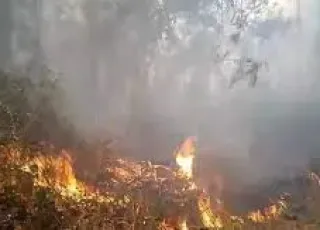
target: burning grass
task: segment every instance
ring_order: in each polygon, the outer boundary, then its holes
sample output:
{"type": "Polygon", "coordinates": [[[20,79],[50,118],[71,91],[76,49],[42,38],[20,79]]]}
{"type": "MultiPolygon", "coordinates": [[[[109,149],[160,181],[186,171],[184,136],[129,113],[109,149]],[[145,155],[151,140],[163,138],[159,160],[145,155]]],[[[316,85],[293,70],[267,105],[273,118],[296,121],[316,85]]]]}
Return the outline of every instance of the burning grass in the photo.
{"type": "MultiPolygon", "coordinates": [[[[320,229],[315,226],[319,208],[309,209],[313,211],[314,219],[307,221],[296,220],[297,218],[290,217],[291,202],[288,196],[284,196],[264,209],[250,212],[247,216],[233,216],[224,210],[214,208],[211,204],[209,195],[195,184],[188,171],[183,171],[184,167],[180,166],[178,170],[159,165],[154,165],[149,162],[136,162],[114,157],[106,157],[103,161],[95,182],[91,184],[86,183],[77,179],[70,154],[64,150],[59,150],[57,155],[48,154],[45,149],[14,143],[0,146],[1,155],[0,194],[0,225],[6,229],[143,229],[180,229],[184,230],[191,229],[307,229],[309,223],[309,229],[320,229]]],[[[312,182],[310,198],[313,204],[319,204],[319,194],[318,175],[314,173],[309,173],[312,182]]],[[[177,152],[176,156],[194,157],[194,147],[192,140],[188,139],[177,152]]]]}
{"type": "MultiPolygon", "coordinates": [[[[0,223],[1,229],[123,229],[152,230],[156,229],[167,230],[179,229],[183,230],[200,229],[273,229],[320,229],[320,183],[319,174],[313,172],[306,175],[309,182],[306,195],[296,203],[296,197],[285,195],[270,203],[267,207],[246,213],[241,216],[234,216],[227,210],[212,203],[220,203],[219,197],[212,197],[197,184],[193,174],[194,162],[196,155],[195,138],[189,137],[175,152],[177,170],[160,165],[155,165],[150,162],[136,162],[105,154],[99,163],[90,177],[83,176],[81,170],[76,170],[75,157],[81,154],[42,145],[24,144],[15,140],[24,140],[30,143],[43,138],[53,141],[56,146],[72,145],[78,138],[70,124],[55,114],[51,99],[55,95],[63,95],[56,80],[50,71],[44,74],[44,82],[34,83],[26,78],[0,72],[1,91],[0,110],[0,120],[1,140],[6,140],[5,144],[0,144],[0,223]],[[35,95],[31,104],[28,94],[35,95]]],[[[90,148],[92,152],[85,153],[90,156],[97,154],[95,148],[90,148]]],[[[54,97],[59,105],[64,101],[60,98],[54,97]]]]}
{"type": "Polygon", "coordinates": [[[36,150],[16,144],[1,145],[1,161],[2,165],[0,186],[1,212],[0,224],[6,228],[16,228],[20,226],[24,229],[59,229],[80,228],[84,226],[95,226],[99,229],[157,229],[165,225],[177,225],[179,216],[188,209],[195,192],[188,189],[190,182],[177,177],[175,172],[162,166],[155,166],[148,162],[132,162],[121,159],[105,159],[105,169],[100,171],[95,184],[90,186],[77,180],[72,165],[72,161],[67,152],[62,151],[56,156],[48,155],[40,150],[36,150]]]}

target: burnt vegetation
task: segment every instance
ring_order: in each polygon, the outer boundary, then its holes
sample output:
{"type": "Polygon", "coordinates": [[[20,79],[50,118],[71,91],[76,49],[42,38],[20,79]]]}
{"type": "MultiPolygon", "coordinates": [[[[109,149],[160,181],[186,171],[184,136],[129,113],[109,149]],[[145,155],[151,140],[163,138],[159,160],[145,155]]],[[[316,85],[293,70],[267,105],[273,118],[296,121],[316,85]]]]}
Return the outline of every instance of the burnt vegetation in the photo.
{"type": "MultiPolygon", "coordinates": [[[[197,206],[197,201],[202,189],[190,190],[190,180],[179,176],[175,170],[164,166],[153,165],[149,162],[137,162],[121,159],[109,149],[100,144],[96,144],[94,148],[80,140],[75,134],[74,128],[64,119],[56,114],[55,103],[60,103],[57,96],[63,95],[62,89],[52,72],[45,70],[41,81],[32,81],[28,78],[3,72],[0,73],[1,134],[0,159],[1,163],[0,180],[0,224],[3,229],[180,229],[182,218],[186,218],[189,229],[206,229],[200,218],[201,214],[197,206]],[[79,166],[84,147],[91,150],[92,158],[100,158],[93,167],[95,171],[88,170],[90,175],[84,173],[85,168],[79,166]],[[98,155],[98,151],[106,153],[102,156],[98,155]]],[[[269,217],[265,219],[260,217],[259,221],[254,221],[246,216],[236,217],[228,214],[226,210],[215,213],[224,223],[223,227],[215,229],[318,229],[320,212],[320,181],[318,175],[319,167],[314,160],[309,169],[315,172],[304,175],[293,181],[282,181],[271,187],[264,188],[255,193],[263,193],[279,195],[286,191],[292,193],[287,196],[288,200],[281,213],[277,218],[269,217]]]]}

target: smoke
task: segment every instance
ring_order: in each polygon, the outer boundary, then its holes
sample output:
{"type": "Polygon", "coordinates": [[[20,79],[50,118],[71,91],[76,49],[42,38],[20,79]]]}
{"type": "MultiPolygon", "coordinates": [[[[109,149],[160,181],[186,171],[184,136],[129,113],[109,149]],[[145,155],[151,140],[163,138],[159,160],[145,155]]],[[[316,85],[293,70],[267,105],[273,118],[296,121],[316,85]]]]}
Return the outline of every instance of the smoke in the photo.
{"type": "MultiPolygon", "coordinates": [[[[318,126],[320,114],[318,107],[318,46],[317,41],[319,21],[316,10],[317,1],[301,1],[299,24],[295,20],[295,10],[270,16],[270,11],[261,13],[256,18],[248,14],[249,25],[239,34],[239,28],[232,24],[227,13],[219,18],[212,4],[202,8],[192,1],[169,1],[139,1],[134,4],[129,1],[54,1],[44,0],[21,7],[15,0],[12,6],[14,13],[22,10],[31,17],[35,11],[41,23],[36,23],[40,30],[36,30],[42,49],[41,58],[35,58],[63,76],[61,80],[66,93],[65,107],[56,109],[70,120],[85,138],[110,137],[119,139],[119,146],[126,147],[128,152],[138,158],[162,160],[171,158],[172,149],[186,136],[197,135],[199,142],[199,158],[223,156],[236,160],[246,161],[247,171],[256,178],[281,175],[286,168],[303,169],[310,156],[317,153],[320,148],[318,140],[320,133],[318,126]],[[250,58],[262,64],[255,87],[248,87],[249,76],[239,79],[230,87],[241,56],[250,58]],[[229,52],[226,60],[220,57],[229,52]]],[[[26,24],[26,19],[15,18],[13,61],[21,63],[25,53],[34,54],[34,47],[26,41],[36,34],[23,34],[21,24],[26,24]],[[19,33],[24,35],[24,43],[19,47],[19,33]]]]}

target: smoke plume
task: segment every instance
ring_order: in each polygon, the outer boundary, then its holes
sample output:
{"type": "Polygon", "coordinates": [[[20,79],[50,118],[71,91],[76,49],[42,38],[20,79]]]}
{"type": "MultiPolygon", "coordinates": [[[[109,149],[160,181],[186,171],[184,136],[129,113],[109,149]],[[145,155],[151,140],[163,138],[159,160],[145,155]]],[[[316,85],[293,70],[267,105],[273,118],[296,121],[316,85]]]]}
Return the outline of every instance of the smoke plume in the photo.
{"type": "MultiPolygon", "coordinates": [[[[318,55],[319,19],[316,0],[301,1],[300,7],[283,4],[283,12],[267,4],[259,14],[245,11],[247,24],[239,27],[231,18],[231,13],[242,19],[237,10],[230,10],[231,5],[216,6],[208,0],[198,4],[193,1],[115,1],[59,1],[39,0],[23,4],[16,0],[7,6],[12,11],[11,21],[0,30],[7,30],[7,26],[12,26],[11,43],[13,65],[44,64],[61,75],[62,85],[66,93],[65,106],[56,109],[73,123],[84,138],[117,138],[119,147],[138,158],[162,160],[171,159],[173,149],[184,137],[196,135],[199,141],[199,159],[209,157],[227,157],[237,161],[246,161],[246,172],[255,179],[267,176],[278,176],[292,169],[297,170],[304,168],[311,155],[317,156],[320,148],[320,128],[318,102],[318,55]],[[243,60],[253,72],[254,64],[259,64],[257,77],[249,74],[236,74],[243,60]],[[253,88],[247,84],[254,80],[253,88]]],[[[0,44],[2,48],[9,44],[0,44]]]]}

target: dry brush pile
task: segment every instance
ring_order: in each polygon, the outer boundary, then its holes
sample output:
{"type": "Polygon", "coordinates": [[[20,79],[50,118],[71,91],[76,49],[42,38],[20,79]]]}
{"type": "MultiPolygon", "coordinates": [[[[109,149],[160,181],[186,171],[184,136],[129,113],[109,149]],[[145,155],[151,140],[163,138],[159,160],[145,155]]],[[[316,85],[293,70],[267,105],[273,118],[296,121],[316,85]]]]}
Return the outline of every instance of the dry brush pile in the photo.
{"type": "Polygon", "coordinates": [[[298,217],[293,200],[283,198],[265,208],[240,217],[232,216],[225,210],[214,210],[207,202],[209,197],[199,188],[192,188],[193,182],[180,176],[177,170],[157,165],[153,165],[149,162],[135,162],[113,157],[105,157],[95,181],[90,183],[79,180],[73,168],[70,154],[64,150],[56,150],[55,154],[49,152],[43,147],[27,145],[16,142],[0,145],[1,156],[0,161],[2,165],[0,173],[0,225],[5,229],[147,229],[272,229],[284,229],[284,227],[291,229],[304,229],[308,226],[313,227],[308,229],[318,229],[317,220],[319,213],[320,196],[319,177],[315,174],[310,174],[310,183],[309,194],[303,205],[299,204],[300,209],[304,208],[308,214],[307,218],[298,217]],[[184,221],[188,227],[184,228],[184,221]],[[213,228],[204,228],[211,225],[213,228]]]}
{"type": "Polygon", "coordinates": [[[1,162],[2,166],[0,176],[1,226],[12,229],[20,226],[24,229],[69,229],[73,228],[80,229],[84,226],[100,229],[156,229],[163,224],[163,220],[178,217],[193,206],[185,207],[192,203],[193,192],[186,189],[189,185],[188,181],[180,179],[174,176],[174,172],[166,169],[162,169],[168,174],[166,179],[158,176],[159,168],[148,163],[140,164],[119,159],[113,159],[97,177],[97,184],[92,187],[77,180],[73,170],[70,157],[65,153],[54,156],[47,153],[15,143],[1,146],[1,162]]]}

